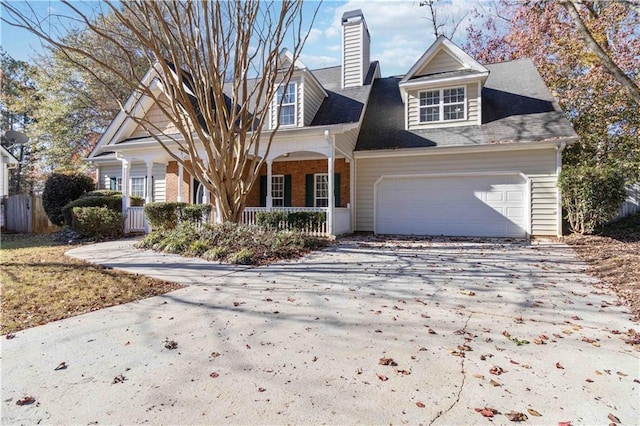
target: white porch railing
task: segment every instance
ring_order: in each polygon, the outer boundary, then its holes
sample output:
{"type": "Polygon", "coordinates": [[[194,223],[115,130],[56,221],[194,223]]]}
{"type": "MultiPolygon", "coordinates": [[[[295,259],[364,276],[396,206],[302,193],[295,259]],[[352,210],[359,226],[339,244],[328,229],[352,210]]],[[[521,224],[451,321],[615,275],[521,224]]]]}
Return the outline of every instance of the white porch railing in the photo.
{"type": "Polygon", "coordinates": [[[125,223],[124,230],[125,233],[138,232],[147,232],[148,228],[147,222],[144,213],[144,207],[128,207],[125,219],[125,223]]]}
{"type": "MultiPolygon", "coordinates": [[[[265,207],[246,207],[243,212],[242,219],[242,223],[251,225],[256,224],[256,216],[258,213],[271,211],[272,212],[285,212],[289,213],[296,212],[323,212],[327,215],[328,208],[316,207],[272,207],[270,210],[265,207]]],[[[320,236],[329,236],[330,232],[328,229],[327,220],[310,228],[303,230],[303,232],[313,235],[320,236]]]]}

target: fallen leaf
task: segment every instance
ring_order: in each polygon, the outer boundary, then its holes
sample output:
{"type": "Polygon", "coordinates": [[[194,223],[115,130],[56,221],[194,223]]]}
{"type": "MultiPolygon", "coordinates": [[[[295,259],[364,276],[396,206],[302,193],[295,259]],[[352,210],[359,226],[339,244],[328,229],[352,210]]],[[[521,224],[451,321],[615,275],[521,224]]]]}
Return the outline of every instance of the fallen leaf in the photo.
{"type": "Polygon", "coordinates": [[[260,392],[265,392],[266,390],[266,389],[262,387],[258,387],[257,391],[260,392]]]}
{"type": "Polygon", "coordinates": [[[526,414],[519,412],[512,411],[508,413],[505,413],[505,415],[510,421],[515,422],[520,422],[525,421],[529,418],[526,414]]]}
{"type": "Polygon", "coordinates": [[[558,426],[572,426],[571,421],[560,421],[559,423],[558,421],[558,426]]]}
{"type": "Polygon", "coordinates": [[[416,406],[420,408],[425,408],[425,404],[421,402],[416,402],[416,406]]]}
{"type": "Polygon", "coordinates": [[[542,345],[546,344],[542,339],[536,338],[533,340],[534,344],[538,345],[542,345]]]}
{"type": "Polygon", "coordinates": [[[473,377],[480,379],[484,379],[484,375],[478,374],[474,374],[473,377]]]}
{"type": "Polygon", "coordinates": [[[500,375],[506,372],[504,369],[498,366],[494,366],[489,370],[490,374],[496,375],[500,375]]]}
{"type": "Polygon", "coordinates": [[[541,417],[542,415],[537,411],[531,408],[526,409],[528,410],[529,414],[536,417],[541,417]]]}
{"type": "Polygon", "coordinates": [[[428,333],[433,335],[436,334],[437,334],[432,328],[428,328],[428,333]]]}
{"type": "Polygon", "coordinates": [[[219,373],[215,372],[211,372],[213,373],[210,373],[210,377],[212,378],[216,378],[219,377],[219,373]]]}
{"type": "Polygon", "coordinates": [[[518,362],[514,360],[510,360],[511,365],[512,364],[519,365],[519,362],[518,362]]]}
{"type": "Polygon", "coordinates": [[[586,382],[591,383],[595,382],[591,379],[589,378],[588,378],[587,377],[586,382]]]}
{"type": "Polygon", "coordinates": [[[557,369],[564,369],[564,368],[558,361],[555,365],[557,369]]]}
{"type": "Polygon", "coordinates": [[[217,352],[212,352],[210,355],[211,358],[216,358],[220,356],[221,356],[221,354],[217,352]]]}
{"type": "Polygon", "coordinates": [[[608,416],[608,418],[611,422],[619,424],[621,423],[620,419],[611,413],[609,413],[608,416]]]}
{"type": "Polygon", "coordinates": [[[572,316],[571,319],[573,320],[577,320],[575,321],[580,320],[581,320],[581,318],[577,316],[572,316]]]}
{"type": "Polygon", "coordinates": [[[13,333],[10,333],[8,334],[4,337],[8,340],[15,338],[17,336],[13,333]]]}
{"type": "Polygon", "coordinates": [[[401,375],[406,376],[410,375],[411,373],[412,372],[402,369],[396,369],[395,372],[401,375]]]}
{"type": "Polygon", "coordinates": [[[312,362],[316,362],[318,359],[317,355],[316,357],[315,355],[312,359],[312,362]]]}
{"type": "Polygon", "coordinates": [[[115,376],[112,382],[112,384],[115,384],[124,382],[126,380],[124,376],[121,374],[116,376],[115,376]]]}
{"type": "Polygon", "coordinates": [[[503,386],[501,384],[493,379],[491,379],[489,383],[495,387],[503,386]]]}
{"type": "Polygon", "coordinates": [[[65,361],[61,362],[54,370],[55,371],[66,369],[68,367],[65,361]]]}
{"type": "Polygon", "coordinates": [[[475,411],[481,414],[482,416],[487,417],[494,417],[494,415],[500,413],[496,409],[488,407],[484,407],[486,408],[475,408],[475,411]]]}
{"type": "Polygon", "coordinates": [[[22,406],[24,405],[28,405],[32,404],[36,401],[34,397],[30,396],[26,396],[16,401],[16,405],[22,406]]]}
{"type": "Polygon", "coordinates": [[[374,330],[375,333],[382,333],[382,330],[378,329],[374,330]]]}
{"type": "Polygon", "coordinates": [[[377,374],[377,376],[379,379],[379,380],[383,381],[387,381],[388,379],[388,377],[384,375],[377,374]]]}
{"type": "Polygon", "coordinates": [[[450,354],[454,356],[463,357],[463,358],[465,357],[465,353],[461,351],[451,350],[449,350],[450,354]]]}
{"type": "Polygon", "coordinates": [[[164,343],[165,343],[164,347],[171,350],[177,349],[178,345],[179,344],[175,341],[166,339],[164,343]]]}
{"type": "Polygon", "coordinates": [[[622,372],[618,371],[616,374],[622,377],[624,377],[628,376],[628,375],[622,372]]]}
{"type": "Polygon", "coordinates": [[[379,364],[382,365],[395,366],[399,365],[392,359],[394,358],[384,358],[384,357],[379,359],[379,364]]]}

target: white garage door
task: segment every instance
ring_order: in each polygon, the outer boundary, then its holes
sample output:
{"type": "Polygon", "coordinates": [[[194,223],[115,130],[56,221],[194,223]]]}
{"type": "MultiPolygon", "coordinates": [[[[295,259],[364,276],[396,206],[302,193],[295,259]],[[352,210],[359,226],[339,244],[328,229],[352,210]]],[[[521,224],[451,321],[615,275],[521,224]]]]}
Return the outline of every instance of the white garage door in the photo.
{"type": "Polygon", "coordinates": [[[497,175],[457,175],[435,176],[424,175],[407,177],[393,176],[384,176],[376,186],[376,232],[380,234],[468,236],[491,237],[525,237],[527,232],[527,206],[526,197],[528,185],[524,177],[518,174],[499,174],[497,175]]]}

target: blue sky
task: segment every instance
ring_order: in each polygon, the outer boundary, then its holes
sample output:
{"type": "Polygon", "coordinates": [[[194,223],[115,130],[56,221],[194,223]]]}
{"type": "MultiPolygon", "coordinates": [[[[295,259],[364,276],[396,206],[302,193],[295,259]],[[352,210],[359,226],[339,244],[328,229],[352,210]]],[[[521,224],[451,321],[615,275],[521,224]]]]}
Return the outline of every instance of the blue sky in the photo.
{"type": "MultiPolygon", "coordinates": [[[[380,61],[383,76],[405,74],[434,40],[426,10],[418,5],[419,0],[339,1],[327,0],[320,7],[319,12],[300,59],[311,69],[336,65],[340,65],[340,55],[341,31],[340,18],[345,11],[356,9],[362,10],[368,25],[371,36],[371,59],[380,61]]],[[[15,59],[28,60],[42,50],[39,39],[24,30],[18,29],[0,22],[0,45],[15,59]]],[[[443,15],[461,17],[472,8],[475,3],[469,0],[441,0],[438,7],[443,15]]],[[[46,16],[48,12],[57,13],[63,12],[63,5],[55,0],[29,1],[26,5],[33,7],[40,15],[46,16]]],[[[458,28],[453,40],[459,44],[464,42],[466,22],[458,28]]],[[[77,2],[76,5],[86,10],[99,7],[99,2],[77,2]]],[[[306,16],[310,16],[317,3],[309,0],[305,6],[306,16]]],[[[53,24],[52,31],[60,30],[53,24]]]]}

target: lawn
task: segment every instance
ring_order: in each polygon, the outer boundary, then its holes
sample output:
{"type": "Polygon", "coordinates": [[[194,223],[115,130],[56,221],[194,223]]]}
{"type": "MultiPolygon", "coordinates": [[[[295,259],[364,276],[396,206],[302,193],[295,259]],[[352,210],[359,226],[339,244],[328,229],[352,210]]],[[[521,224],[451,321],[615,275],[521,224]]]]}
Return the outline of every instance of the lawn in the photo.
{"type": "Polygon", "coordinates": [[[182,287],[177,284],[112,270],[73,259],[64,256],[64,252],[78,246],[58,243],[49,235],[42,236],[2,234],[0,246],[0,266],[2,289],[2,298],[1,302],[2,316],[0,323],[2,334],[7,334],[53,321],[108,307],[165,293],[182,287]]]}
{"type": "Polygon", "coordinates": [[[566,238],[566,242],[572,246],[583,260],[588,264],[589,272],[608,283],[625,302],[630,308],[636,318],[640,320],[640,213],[600,228],[594,235],[587,236],[573,235],[566,238]]]}

